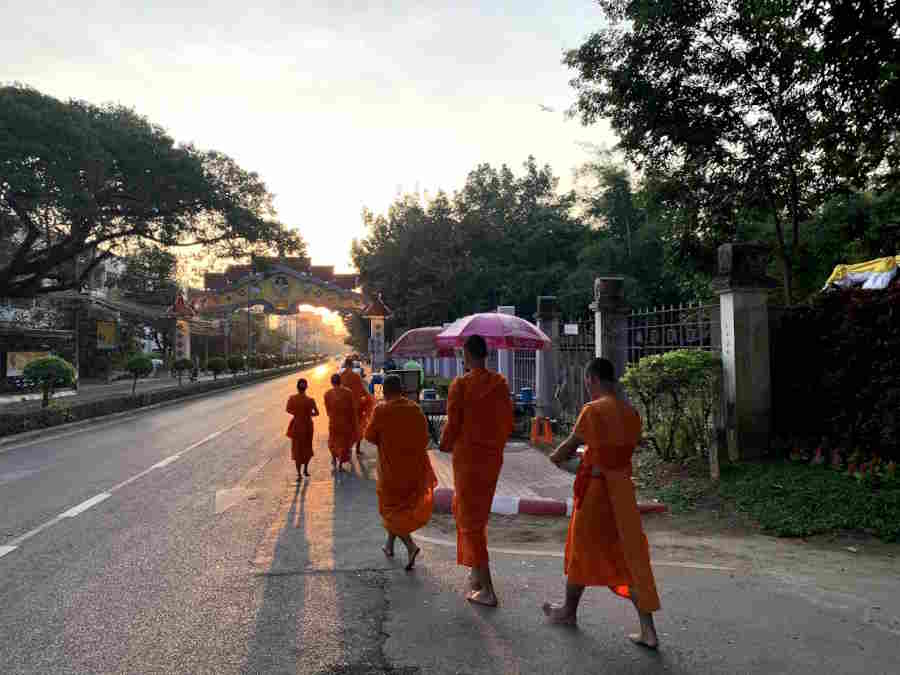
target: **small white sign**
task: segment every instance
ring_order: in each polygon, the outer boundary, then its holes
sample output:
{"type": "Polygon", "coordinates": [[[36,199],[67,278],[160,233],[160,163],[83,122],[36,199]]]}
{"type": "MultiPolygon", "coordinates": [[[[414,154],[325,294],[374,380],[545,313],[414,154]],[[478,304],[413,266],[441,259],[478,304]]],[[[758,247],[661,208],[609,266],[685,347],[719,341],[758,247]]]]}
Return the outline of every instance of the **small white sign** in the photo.
{"type": "Polygon", "coordinates": [[[574,324],[564,324],[564,335],[578,335],[579,331],[578,330],[578,323],[574,324]]]}

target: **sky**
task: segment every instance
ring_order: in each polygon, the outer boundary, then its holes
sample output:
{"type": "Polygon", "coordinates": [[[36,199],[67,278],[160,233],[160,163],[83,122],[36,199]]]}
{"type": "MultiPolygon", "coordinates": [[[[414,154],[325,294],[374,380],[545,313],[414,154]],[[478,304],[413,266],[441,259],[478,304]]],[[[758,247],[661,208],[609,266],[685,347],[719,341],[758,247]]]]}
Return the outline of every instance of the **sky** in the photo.
{"type": "Polygon", "coordinates": [[[517,172],[529,154],[552,166],[564,189],[572,184],[572,170],[591,157],[584,144],[610,147],[616,140],[605,123],[586,128],[562,113],[574,101],[570,71],[561,64],[563,50],[576,47],[604,22],[598,6],[591,0],[468,2],[349,1],[309,2],[258,0],[255,7],[233,0],[204,3],[169,0],[6,0],[0,23],[0,82],[23,82],[57,98],[126,104],[167,129],[178,141],[226,152],[247,169],[259,172],[274,195],[280,221],[301,231],[315,264],[334,264],[339,271],[351,271],[350,248],[352,238],[366,236],[360,214],[364,207],[383,213],[400,191],[454,192],[478,163],[507,164],[517,172]]]}

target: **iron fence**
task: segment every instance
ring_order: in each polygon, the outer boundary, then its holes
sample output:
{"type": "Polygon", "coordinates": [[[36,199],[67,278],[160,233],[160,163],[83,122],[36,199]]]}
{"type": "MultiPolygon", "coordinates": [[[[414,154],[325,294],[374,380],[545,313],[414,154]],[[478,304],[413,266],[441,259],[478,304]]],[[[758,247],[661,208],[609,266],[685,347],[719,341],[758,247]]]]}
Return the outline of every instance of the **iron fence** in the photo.
{"type": "Polygon", "coordinates": [[[518,393],[524,388],[535,389],[536,379],[536,351],[513,351],[513,360],[511,389],[514,393],[518,393]]]}
{"type": "Polygon", "coordinates": [[[626,363],[637,363],[642,357],[682,349],[694,349],[718,352],[721,348],[720,310],[718,305],[690,304],[634,311],[628,316],[627,329],[626,363]]]}
{"type": "Polygon", "coordinates": [[[554,394],[560,409],[560,420],[567,425],[572,425],[581,409],[589,400],[583,384],[584,370],[588,363],[596,355],[595,334],[595,321],[591,319],[581,319],[574,321],[561,321],[559,329],[559,342],[558,355],[559,377],[554,394]]]}

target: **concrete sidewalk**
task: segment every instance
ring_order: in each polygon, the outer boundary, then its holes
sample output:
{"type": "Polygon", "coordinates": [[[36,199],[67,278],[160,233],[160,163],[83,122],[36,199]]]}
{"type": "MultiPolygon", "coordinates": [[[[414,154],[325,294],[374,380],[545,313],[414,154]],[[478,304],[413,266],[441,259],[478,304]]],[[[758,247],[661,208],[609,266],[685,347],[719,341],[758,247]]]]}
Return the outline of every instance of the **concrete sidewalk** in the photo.
{"type": "MultiPolygon", "coordinates": [[[[503,464],[492,506],[492,513],[507,515],[523,514],[530,515],[570,515],[572,510],[572,495],[575,475],[554,465],[543,452],[522,441],[510,441],[505,447],[503,464]]],[[[454,489],[452,463],[452,454],[430,449],[432,465],[438,478],[439,486],[435,494],[435,507],[438,511],[449,512],[454,489]]],[[[638,508],[642,513],[666,511],[665,505],[657,503],[641,503],[638,508]]]]}

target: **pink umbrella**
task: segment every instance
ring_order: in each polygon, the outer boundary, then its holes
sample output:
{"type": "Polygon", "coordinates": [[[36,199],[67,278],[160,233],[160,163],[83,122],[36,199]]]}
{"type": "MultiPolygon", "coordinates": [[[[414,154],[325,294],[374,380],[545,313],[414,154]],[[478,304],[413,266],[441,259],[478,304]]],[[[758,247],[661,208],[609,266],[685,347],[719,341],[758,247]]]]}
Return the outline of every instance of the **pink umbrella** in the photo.
{"type": "Polygon", "coordinates": [[[434,338],[444,329],[440,327],[422,327],[413,329],[407,331],[397,339],[388,351],[389,356],[408,357],[453,356],[452,350],[439,350],[434,338]]]}
{"type": "Polygon", "coordinates": [[[544,350],[552,348],[552,340],[536,326],[523,319],[510,315],[498,313],[480,313],[461,318],[450,325],[434,338],[438,348],[462,348],[467,338],[472,335],[481,335],[486,341],[489,349],[516,350],[544,350]]]}

